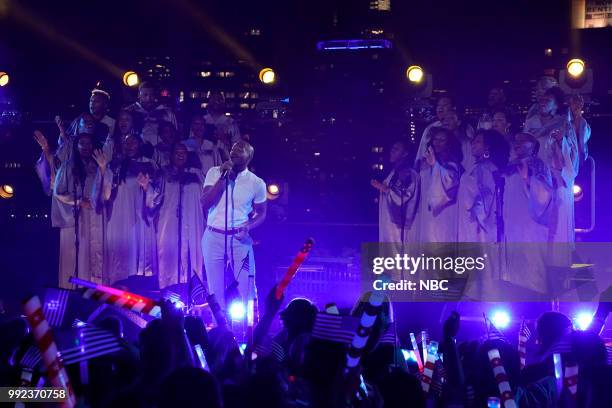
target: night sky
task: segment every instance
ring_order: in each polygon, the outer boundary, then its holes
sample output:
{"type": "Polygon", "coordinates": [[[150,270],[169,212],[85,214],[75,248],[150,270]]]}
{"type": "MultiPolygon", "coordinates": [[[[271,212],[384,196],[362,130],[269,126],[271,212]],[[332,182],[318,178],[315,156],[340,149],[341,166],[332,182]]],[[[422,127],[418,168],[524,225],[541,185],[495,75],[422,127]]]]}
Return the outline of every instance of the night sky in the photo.
{"type": "MultiPolygon", "coordinates": [[[[112,74],[99,61],[105,61],[123,70],[132,67],[138,57],[146,55],[169,55],[176,59],[205,58],[220,60],[240,55],[219,41],[218,31],[224,31],[260,63],[273,62],[282,70],[292,72],[309,60],[317,40],[329,38],[356,38],[363,22],[370,17],[367,0],[255,1],[132,0],[128,1],[2,1],[0,5],[0,59],[3,70],[11,72],[16,100],[26,110],[40,111],[39,103],[61,105],[82,97],[97,79],[111,80],[112,74]],[[263,35],[254,42],[243,34],[253,27],[261,28],[263,35]],[[98,64],[84,57],[75,47],[90,50],[98,64]],[[338,24],[333,25],[334,13],[338,24]]],[[[416,60],[451,81],[478,76],[474,70],[491,72],[510,65],[518,69],[540,58],[545,47],[566,46],[570,43],[569,16],[569,1],[548,0],[542,1],[395,1],[386,25],[394,35],[394,43],[406,60],[416,60]]]]}

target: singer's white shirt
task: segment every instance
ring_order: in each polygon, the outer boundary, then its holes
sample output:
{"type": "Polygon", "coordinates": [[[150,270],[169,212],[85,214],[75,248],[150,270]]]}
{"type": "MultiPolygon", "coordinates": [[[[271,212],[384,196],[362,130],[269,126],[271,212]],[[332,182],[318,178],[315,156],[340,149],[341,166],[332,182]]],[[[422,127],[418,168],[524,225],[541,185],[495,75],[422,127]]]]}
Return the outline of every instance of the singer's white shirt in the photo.
{"type": "MultiPolygon", "coordinates": [[[[247,169],[245,169],[237,175],[236,179],[229,182],[228,189],[228,214],[227,223],[228,229],[240,226],[248,221],[249,215],[253,210],[253,204],[259,204],[266,201],[266,185],[263,180],[247,169]]],[[[225,210],[226,190],[221,195],[219,202],[208,210],[207,225],[219,229],[225,229],[225,210]]],[[[220,167],[216,166],[209,169],[205,177],[204,187],[213,186],[221,176],[220,167]]]]}

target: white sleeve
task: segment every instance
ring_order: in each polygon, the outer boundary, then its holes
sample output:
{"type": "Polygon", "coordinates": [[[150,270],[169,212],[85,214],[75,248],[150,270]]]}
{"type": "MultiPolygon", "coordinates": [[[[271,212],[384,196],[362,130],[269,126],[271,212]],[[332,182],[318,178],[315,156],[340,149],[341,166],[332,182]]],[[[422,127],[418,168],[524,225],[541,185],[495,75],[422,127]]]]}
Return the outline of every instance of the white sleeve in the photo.
{"type": "Polygon", "coordinates": [[[267,197],[267,188],[265,183],[262,179],[258,179],[255,188],[254,203],[256,204],[260,204],[266,201],[267,197]]]}
{"type": "Polygon", "coordinates": [[[219,167],[213,167],[208,170],[204,182],[204,186],[212,186],[219,180],[220,176],[220,172],[219,167]]]}

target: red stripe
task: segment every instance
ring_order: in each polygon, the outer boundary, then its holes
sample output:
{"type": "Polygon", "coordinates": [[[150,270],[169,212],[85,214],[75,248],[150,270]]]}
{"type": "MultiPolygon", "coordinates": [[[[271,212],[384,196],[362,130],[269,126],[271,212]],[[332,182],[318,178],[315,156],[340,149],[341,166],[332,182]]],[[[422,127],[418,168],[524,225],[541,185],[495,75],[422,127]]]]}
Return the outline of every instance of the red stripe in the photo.
{"type": "Polygon", "coordinates": [[[37,340],[37,343],[41,352],[41,354],[43,354],[48,350],[50,346],[53,342],[53,337],[52,332],[49,330],[42,335],[40,339],[37,340]]]}
{"type": "Polygon", "coordinates": [[[32,329],[36,329],[45,319],[43,312],[41,308],[37,308],[29,317],[28,315],[28,320],[32,328],[32,329]]]}

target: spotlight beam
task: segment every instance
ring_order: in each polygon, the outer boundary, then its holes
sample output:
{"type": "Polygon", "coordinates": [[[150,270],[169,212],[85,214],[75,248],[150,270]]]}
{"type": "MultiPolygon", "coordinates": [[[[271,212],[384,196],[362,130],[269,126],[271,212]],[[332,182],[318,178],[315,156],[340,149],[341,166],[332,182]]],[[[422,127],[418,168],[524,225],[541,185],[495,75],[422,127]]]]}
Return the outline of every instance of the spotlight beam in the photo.
{"type": "Polygon", "coordinates": [[[6,6],[7,8],[7,14],[12,17],[19,23],[25,26],[54,44],[72,52],[84,59],[100,67],[115,76],[121,78],[123,74],[123,70],[115,64],[94,52],[91,48],[83,45],[74,39],[64,34],[59,32],[43,19],[30,10],[22,6],[17,2],[12,2],[6,6]]]}

